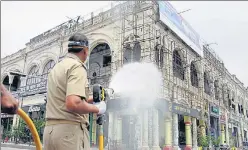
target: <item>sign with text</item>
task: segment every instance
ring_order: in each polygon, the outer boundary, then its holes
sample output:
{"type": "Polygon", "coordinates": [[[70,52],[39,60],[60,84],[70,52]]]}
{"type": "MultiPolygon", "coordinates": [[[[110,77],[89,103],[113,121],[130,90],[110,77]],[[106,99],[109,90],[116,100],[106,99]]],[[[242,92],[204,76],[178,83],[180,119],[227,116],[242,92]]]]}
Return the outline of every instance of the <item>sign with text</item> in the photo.
{"type": "Polygon", "coordinates": [[[186,107],[180,104],[175,103],[171,103],[173,104],[168,107],[170,107],[169,110],[173,112],[171,113],[175,113],[180,114],[186,116],[191,116],[196,118],[200,118],[200,114],[198,110],[186,107]]]}
{"type": "Polygon", "coordinates": [[[37,112],[41,110],[42,109],[38,106],[30,106],[28,110],[28,112],[37,112]]]}
{"type": "Polygon", "coordinates": [[[196,32],[181,16],[171,4],[167,1],[157,1],[157,2],[159,6],[159,10],[160,20],[165,24],[173,31],[186,43],[193,49],[201,56],[203,56],[202,45],[201,47],[200,40],[200,36],[196,32]]]}
{"type": "Polygon", "coordinates": [[[1,118],[10,118],[14,116],[15,115],[4,114],[6,113],[1,113],[1,118]]]}
{"type": "Polygon", "coordinates": [[[218,117],[220,114],[219,107],[212,103],[209,104],[210,108],[210,114],[213,116],[218,117]]]}

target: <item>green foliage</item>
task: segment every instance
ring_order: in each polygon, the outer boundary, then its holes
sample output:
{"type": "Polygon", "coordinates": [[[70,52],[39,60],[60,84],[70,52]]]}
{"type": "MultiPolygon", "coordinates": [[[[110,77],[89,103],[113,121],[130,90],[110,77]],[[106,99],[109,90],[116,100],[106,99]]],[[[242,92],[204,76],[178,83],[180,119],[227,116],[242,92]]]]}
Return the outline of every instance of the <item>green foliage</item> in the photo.
{"type": "Polygon", "coordinates": [[[212,143],[215,147],[219,147],[220,141],[221,141],[220,137],[217,138],[213,137],[211,138],[212,142],[212,143]]]}
{"type": "Polygon", "coordinates": [[[199,139],[199,146],[205,147],[209,147],[209,143],[211,138],[210,136],[200,136],[199,139]]]}
{"type": "Polygon", "coordinates": [[[25,129],[26,123],[21,119],[20,118],[19,125],[14,127],[13,130],[12,135],[17,138],[21,138],[26,136],[27,134],[25,131],[25,129]]]}
{"type": "Polygon", "coordinates": [[[4,130],[3,133],[2,138],[5,139],[6,137],[11,138],[13,135],[11,131],[9,130],[10,131],[4,130]]]}
{"type": "MultiPolygon", "coordinates": [[[[28,139],[31,135],[30,129],[28,133],[27,130],[28,129],[29,129],[25,122],[23,121],[25,120],[20,119],[19,124],[19,125],[14,127],[13,130],[12,135],[17,138],[24,139],[28,139]]],[[[38,120],[33,120],[33,122],[36,128],[38,133],[42,132],[41,131],[41,128],[45,126],[45,122],[44,119],[40,119],[38,120]]]]}
{"type": "Polygon", "coordinates": [[[41,129],[45,126],[45,120],[43,119],[39,119],[37,120],[33,120],[33,122],[36,128],[38,133],[41,133],[41,129]]]}

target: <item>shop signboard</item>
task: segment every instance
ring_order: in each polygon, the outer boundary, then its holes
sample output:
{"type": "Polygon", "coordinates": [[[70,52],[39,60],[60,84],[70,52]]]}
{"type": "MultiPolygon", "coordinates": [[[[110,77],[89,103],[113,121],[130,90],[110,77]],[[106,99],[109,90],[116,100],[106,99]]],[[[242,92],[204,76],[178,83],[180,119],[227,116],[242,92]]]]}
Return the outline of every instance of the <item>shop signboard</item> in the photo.
{"type": "Polygon", "coordinates": [[[40,106],[30,106],[28,110],[28,112],[37,112],[41,110],[40,106]]]}
{"type": "Polygon", "coordinates": [[[3,113],[1,113],[1,118],[10,118],[14,116],[14,115],[7,114],[3,113]]]}
{"type": "Polygon", "coordinates": [[[36,94],[41,93],[46,93],[47,87],[47,81],[46,79],[42,79],[42,80],[38,78],[35,78],[38,80],[34,80],[37,82],[30,84],[25,85],[27,86],[23,86],[19,88],[20,92],[21,95],[23,96],[27,96],[36,94]]]}
{"type": "Polygon", "coordinates": [[[220,109],[220,121],[221,123],[225,123],[226,121],[226,111],[224,109],[220,109]]]}
{"type": "Polygon", "coordinates": [[[194,51],[198,53],[201,56],[203,56],[202,45],[201,43],[199,34],[191,27],[187,21],[183,19],[183,18],[176,10],[168,1],[157,1],[157,2],[159,6],[159,12],[160,20],[165,24],[181,38],[186,43],[194,49],[194,51]]]}
{"type": "Polygon", "coordinates": [[[200,118],[200,112],[196,109],[189,108],[183,105],[175,103],[173,103],[168,107],[170,107],[169,110],[173,113],[181,114],[181,115],[194,117],[196,118],[200,118]]]}
{"type": "Polygon", "coordinates": [[[221,114],[220,117],[220,121],[221,123],[225,123],[226,122],[226,118],[225,114],[221,114]]]}
{"type": "Polygon", "coordinates": [[[210,104],[210,112],[211,116],[218,117],[219,117],[220,114],[219,107],[215,106],[214,104],[210,104]]]}

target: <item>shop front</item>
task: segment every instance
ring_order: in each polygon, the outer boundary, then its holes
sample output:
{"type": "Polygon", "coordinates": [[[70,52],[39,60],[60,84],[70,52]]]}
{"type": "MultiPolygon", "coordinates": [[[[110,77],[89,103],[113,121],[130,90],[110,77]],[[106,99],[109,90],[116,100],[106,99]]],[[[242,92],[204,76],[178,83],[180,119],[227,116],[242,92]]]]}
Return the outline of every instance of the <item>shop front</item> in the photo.
{"type": "Polygon", "coordinates": [[[217,139],[220,135],[219,123],[219,119],[220,111],[218,106],[212,103],[210,103],[210,108],[209,106],[210,110],[210,134],[213,138],[217,139]]]}
{"type": "Polygon", "coordinates": [[[230,118],[229,117],[228,125],[229,123],[228,127],[229,125],[229,135],[230,145],[233,146],[238,147],[240,146],[239,139],[239,133],[240,135],[239,130],[240,124],[237,120],[230,118]]]}
{"type": "MultiPolygon", "coordinates": [[[[184,105],[176,103],[172,103],[164,99],[157,100],[153,106],[145,108],[141,106],[140,108],[135,108],[129,100],[125,99],[125,100],[114,99],[112,100],[108,100],[107,106],[108,110],[106,113],[104,125],[105,139],[106,146],[111,149],[127,149],[131,150],[138,149],[151,149],[157,150],[166,149],[170,149],[173,147],[180,147],[188,149],[192,149],[192,146],[197,147],[197,121],[200,117],[200,112],[196,109],[190,108],[184,105]],[[193,123],[193,131],[191,128],[193,123]]],[[[91,145],[98,145],[98,141],[97,124],[95,124],[97,118],[92,116],[92,126],[90,130],[91,140],[91,145]]]]}
{"type": "Polygon", "coordinates": [[[37,105],[25,106],[21,108],[29,115],[29,117],[33,120],[43,119],[45,116],[45,108],[44,104],[39,104],[41,105],[37,105]]]}
{"type": "Polygon", "coordinates": [[[12,131],[12,129],[13,119],[14,115],[12,115],[1,113],[1,139],[6,141],[6,138],[8,138],[8,133],[12,131]]]}
{"type": "MultiPolygon", "coordinates": [[[[176,103],[171,103],[169,106],[169,110],[171,111],[172,115],[172,130],[174,131],[173,135],[173,148],[176,149],[180,148],[183,149],[191,150],[193,146],[194,147],[197,147],[197,121],[200,117],[200,112],[196,109],[190,108],[184,105],[176,103]]],[[[166,137],[164,138],[169,138],[167,137],[166,137]]]]}
{"type": "MultiPolygon", "coordinates": [[[[43,135],[44,127],[43,125],[45,120],[44,121],[45,115],[45,104],[35,104],[37,105],[23,106],[22,108],[24,112],[28,114],[28,115],[34,123],[36,127],[41,140],[42,140],[43,135]]],[[[26,126],[24,129],[25,130],[29,130],[26,126]]],[[[32,135],[27,135],[30,136],[32,135]]]]}

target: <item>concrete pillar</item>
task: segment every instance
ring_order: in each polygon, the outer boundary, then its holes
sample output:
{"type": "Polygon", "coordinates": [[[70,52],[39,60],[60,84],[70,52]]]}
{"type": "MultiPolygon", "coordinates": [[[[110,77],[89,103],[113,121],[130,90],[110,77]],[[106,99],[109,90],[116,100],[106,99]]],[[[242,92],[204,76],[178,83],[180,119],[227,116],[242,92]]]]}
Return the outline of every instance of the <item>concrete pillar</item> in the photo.
{"type": "Polygon", "coordinates": [[[192,118],[193,128],[193,136],[192,134],[193,138],[193,144],[192,145],[194,150],[197,150],[198,146],[197,139],[198,134],[197,133],[197,125],[196,118],[192,118]]]}
{"type": "Polygon", "coordinates": [[[204,120],[200,120],[199,122],[200,126],[200,132],[201,136],[206,136],[206,128],[205,121],[204,120]]]}
{"type": "Polygon", "coordinates": [[[163,149],[164,150],[172,150],[172,122],[171,113],[166,113],[165,116],[165,145],[163,149]]]}
{"type": "Polygon", "coordinates": [[[243,142],[241,142],[243,146],[244,136],[244,123],[243,125],[244,121],[241,117],[240,119],[240,124],[241,136],[241,140],[243,142]]]}
{"type": "Polygon", "coordinates": [[[153,136],[152,121],[153,121],[152,116],[152,109],[149,109],[148,112],[148,146],[151,147],[152,147],[152,145],[153,143],[152,144],[153,138],[152,140],[153,136]]]}
{"type": "Polygon", "coordinates": [[[220,144],[223,145],[224,145],[225,141],[225,131],[224,124],[221,124],[221,140],[220,144]]]}
{"type": "Polygon", "coordinates": [[[116,141],[117,139],[117,135],[118,121],[117,114],[115,113],[113,113],[113,134],[112,132],[113,136],[113,139],[110,139],[116,141]]]}
{"type": "Polygon", "coordinates": [[[188,116],[184,116],[185,129],[186,139],[186,145],[185,150],[192,150],[192,142],[191,127],[191,118],[188,116]]]}
{"type": "Polygon", "coordinates": [[[241,130],[241,126],[239,124],[238,129],[238,139],[239,147],[243,146],[242,145],[242,139],[241,130]]]}
{"type": "Polygon", "coordinates": [[[92,139],[93,143],[92,141],[93,146],[96,145],[97,141],[98,143],[97,138],[97,132],[98,126],[96,122],[97,117],[96,114],[93,114],[93,118],[92,131],[92,139]]]}
{"type": "Polygon", "coordinates": [[[153,112],[153,143],[152,150],[160,150],[159,143],[159,121],[158,116],[159,118],[158,114],[158,110],[154,108],[152,112],[153,112]]]}
{"type": "Polygon", "coordinates": [[[141,149],[142,147],[142,113],[140,113],[139,115],[138,113],[136,120],[137,118],[135,125],[135,142],[136,142],[135,146],[137,146],[137,149],[141,149]]]}
{"type": "Polygon", "coordinates": [[[109,142],[107,143],[111,143],[110,139],[111,140],[113,140],[113,136],[114,138],[113,133],[113,128],[114,130],[113,126],[114,120],[113,116],[113,112],[109,112],[109,121],[108,134],[109,139],[108,140],[109,142]]]}
{"type": "Polygon", "coordinates": [[[123,118],[119,117],[119,115],[117,115],[117,134],[116,138],[118,145],[122,143],[121,140],[122,142],[122,119],[123,118]]]}
{"type": "Polygon", "coordinates": [[[142,130],[143,128],[143,133],[142,138],[143,136],[142,141],[142,150],[149,150],[148,141],[148,119],[149,121],[148,114],[148,110],[144,110],[143,117],[143,121],[142,119],[143,123],[143,127],[142,130]]]}
{"type": "Polygon", "coordinates": [[[229,127],[228,120],[228,115],[226,111],[225,115],[225,119],[226,131],[225,129],[226,137],[226,144],[229,145],[230,145],[229,140],[229,130],[228,132],[229,127]]]}
{"type": "Polygon", "coordinates": [[[173,117],[173,148],[174,150],[178,150],[179,148],[178,144],[179,144],[178,138],[179,138],[178,123],[178,114],[173,113],[172,115],[173,117]]]}

